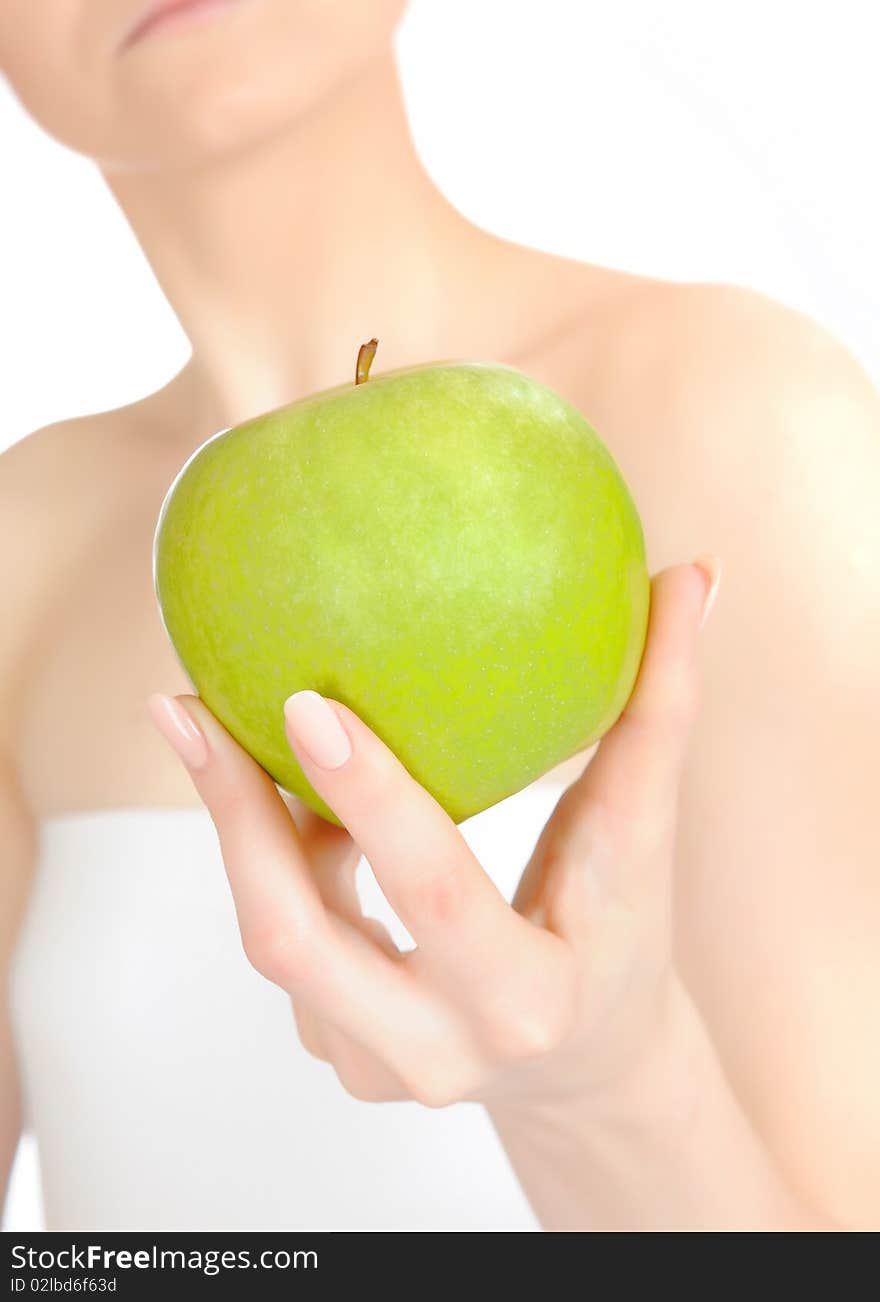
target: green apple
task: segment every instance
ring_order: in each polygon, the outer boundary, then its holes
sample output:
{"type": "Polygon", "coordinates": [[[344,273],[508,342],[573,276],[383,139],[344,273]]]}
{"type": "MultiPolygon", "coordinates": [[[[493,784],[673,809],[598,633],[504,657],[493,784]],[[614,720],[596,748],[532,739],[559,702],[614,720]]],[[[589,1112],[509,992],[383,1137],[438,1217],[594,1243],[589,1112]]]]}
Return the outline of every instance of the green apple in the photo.
{"type": "Polygon", "coordinates": [[[616,720],[631,694],[644,648],[650,597],[642,527],[630,493],[608,449],[577,410],[550,389],[508,366],[470,362],[429,364],[368,377],[375,340],[359,354],[357,379],[215,434],[186,462],[168,491],[157,524],[153,558],[156,591],[165,628],[191,683],[216,717],[281,787],[335,823],[339,821],[308,783],[285,738],[282,706],[289,694],[307,687],[345,703],[375,732],[457,823],[492,805],[598,739],[616,720]]]}

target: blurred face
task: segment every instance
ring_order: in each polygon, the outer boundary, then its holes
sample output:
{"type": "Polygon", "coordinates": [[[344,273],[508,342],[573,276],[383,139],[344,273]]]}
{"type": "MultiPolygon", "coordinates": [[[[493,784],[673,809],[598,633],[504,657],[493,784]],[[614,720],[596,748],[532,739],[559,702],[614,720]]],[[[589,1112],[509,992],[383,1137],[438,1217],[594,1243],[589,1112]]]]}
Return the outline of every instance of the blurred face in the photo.
{"type": "Polygon", "coordinates": [[[53,136],[109,169],[149,167],[197,161],[258,140],[316,105],[389,42],[407,0],[0,0],[0,66],[25,107],[53,136]]]}

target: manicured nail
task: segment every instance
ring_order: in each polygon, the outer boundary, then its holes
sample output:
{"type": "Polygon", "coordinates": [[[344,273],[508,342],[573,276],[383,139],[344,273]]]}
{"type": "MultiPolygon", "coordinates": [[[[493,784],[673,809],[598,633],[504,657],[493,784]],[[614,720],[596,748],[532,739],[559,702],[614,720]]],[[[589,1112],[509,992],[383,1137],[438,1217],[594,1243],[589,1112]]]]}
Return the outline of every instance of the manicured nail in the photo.
{"type": "Polygon", "coordinates": [[[189,769],[198,770],[206,764],[208,757],[208,745],[205,736],[185,707],[176,699],[156,692],[147,699],[147,708],[159,731],[189,769]]]}
{"type": "Polygon", "coordinates": [[[319,693],[307,689],[295,693],[286,700],[284,710],[288,731],[292,738],[306,753],[316,766],[330,770],[338,768],[348,760],[352,753],[351,741],[334,709],[319,693]]]}
{"type": "Polygon", "coordinates": [[[706,590],[701,614],[700,629],[704,626],[715,601],[721,576],[721,561],[716,555],[707,553],[700,556],[692,563],[700,571],[706,581],[706,590]]]}

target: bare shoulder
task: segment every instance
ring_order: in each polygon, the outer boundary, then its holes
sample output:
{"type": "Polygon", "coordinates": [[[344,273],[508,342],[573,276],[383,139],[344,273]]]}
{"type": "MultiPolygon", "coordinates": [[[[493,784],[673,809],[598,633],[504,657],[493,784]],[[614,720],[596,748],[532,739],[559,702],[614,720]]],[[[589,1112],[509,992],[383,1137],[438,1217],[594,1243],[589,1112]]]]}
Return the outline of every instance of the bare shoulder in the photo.
{"type": "MultiPolygon", "coordinates": [[[[655,570],[709,547],[727,564],[726,590],[714,632],[721,670],[732,670],[747,651],[737,630],[749,629],[749,653],[760,653],[766,665],[777,659],[780,646],[798,644],[802,696],[814,682],[839,676],[854,690],[868,690],[875,678],[870,659],[880,653],[880,511],[880,393],[850,348],[820,322],[753,292],[732,287],[697,285],[659,294],[646,310],[655,315],[651,333],[666,333],[643,368],[641,391],[649,396],[653,411],[642,414],[642,454],[632,458],[655,570]]],[[[798,690],[789,658],[787,673],[791,692],[798,690]]]]}
{"type": "Polygon", "coordinates": [[[11,445],[0,456],[0,588],[3,592],[4,608],[0,642],[0,743],[13,750],[26,695],[29,665],[60,603],[67,598],[86,558],[125,507],[125,484],[121,478],[120,437],[139,419],[141,403],[131,407],[60,421],[39,429],[11,445]]]}
{"type": "Polygon", "coordinates": [[[717,394],[734,401],[734,411],[770,402],[774,411],[788,410],[831,394],[871,404],[877,397],[869,376],[843,341],[818,320],[759,292],[734,285],[714,284],[674,284],[655,282],[641,293],[637,315],[642,347],[653,352],[654,362],[663,364],[671,381],[667,392],[686,412],[688,399],[705,401],[717,394]]]}
{"type": "MultiPolygon", "coordinates": [[[[762,656],[765,665],[788,640],[812,639],[813,657],[799,661],[805,674],[819,662],[854,681],[854,659],[865,666],[880,645],[876,594],[880,586],[880,397],[868,374],[846,345],[820,322],[762,294],[733,285],[671,282],[643,277],[579,278],[572,266],[578,297],[575,314],[531,361],[528,368],[582,411],[612,452],[632,492],[642,520],[651,572],[713,549],[724,565],[723,593],[709,636],[718,694],[726,693],[746,654],[762,656]]],[[[575,776],[575,763],[562,776],[575,776]]]]}
{"type": "Polygon", "coordinates": [[[601,340],[578,344],[582,352],[598,357],[603,379],[583,391],[583,404],[594,412],[600,433],[605,427],[639,491],[661,552],[658,563],[668,563],[666,541],[674,550],[693,541],[696,530],[750,532],[758,545],[771,543],[774,531],[807,533],[818,525],[820,536],[834,527],[838,534],[877,523],[877,511],[869,511],[870,498],[876,499],[880,469],[880,395],[865,369],[844,342],[820,322],[762,294],[735,286],[647,281],[627,288],[608,309],[601,340]]]}
{"type": "Polygon", "coordinates": [[[558,294],[567,305],[558,328],[544,339],[529,366],[577,404],[613,437],[633,426],[635,436],[643,439],[648,415],[661,424],[663,439],[686,439],[691,431],[700,430],[699,448],[706,456],[724,448],[707,434],[706,422],[741,422],[761,412],[763,425],[817,403],[861,403],[867,412],[879,399],[867,373],[846,345],[821,322],[760,292],[732,284],[676,282],[550,259],[552,268],[559,261],[567,272],[568,288],[558,294]]]}
{"type": "MultiPolygon", "coordinates": [[[[565,341],[571,360],[579,359],[579,372],[589,381],[591,359],[596,356],[604,373],[621,386],[640,380],[639,389],[684,429],[690,416],[704,417],[707,404],[737,416],[749,409],[771,406],[773,412],[833,395],[870,405],[879,399],[870,377],[845,343],[817,319],[755,290],[722,283],[681,283],[643,277],[621,276],[596,307],[587,301],[565,341]]],[[[623,396],[619,388],[609,387],[604,396],[617,401],[623,396]]]]}
{"type": "Polygon", "coordinates": [[[110,469],[108,462],[113,436],[124,424],[123,411],[103,413],[60,421],[34,431],[7,448],[0,456],[0,518],[3,530],[0,564],[6,570],[16,574],[24,565],[32,581],[46,561],[60,558],[95,522],[94,512],[88,509],[102,500],[104,484],[110,469]]]}
{"type": "Polygon", "coordinates": [[[0,454],[0,492],[3,496],[4,513],[11,510],[20,512],[39,510],[41,503],[62,506],[68,474],[78,474],[81,467],[85,472],[99,441],[99,431],[112,413],[103,414],[62,420],[38,429],[15,442],[0,454]]]}
{"type": "Polygon", "coordinates": [[[733,287],[696,285],[662,296],[668,302],[651,307],[666,328],[651,387],[659,396],[657,411],[664,424],[659,434],[668,445],[668,462],[690,487],[699,487],[699,518],[735,534],[740,547],[757,549],[783,567],[839,593],[842,574],[834,569],[844,560],[854,582],[871,574],[880,585],[880,519],[875,506],[880,486],[880,394],[863,366],[844,342],[819,321],[754,292],[733,287]]]}

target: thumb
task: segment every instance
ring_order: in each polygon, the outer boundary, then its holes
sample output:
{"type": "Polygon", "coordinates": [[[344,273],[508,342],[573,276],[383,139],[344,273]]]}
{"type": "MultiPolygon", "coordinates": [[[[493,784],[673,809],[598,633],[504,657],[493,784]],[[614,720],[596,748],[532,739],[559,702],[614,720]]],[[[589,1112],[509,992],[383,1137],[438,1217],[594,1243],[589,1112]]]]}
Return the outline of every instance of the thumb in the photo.
{"type": "Polygon", "coordinates": [[[547,875],[583,874],[586,869],[604,879],[593,884],[601,895],[625,895],[648,879],[662,891],[671,868],[677,810],[677,791],[698,696],[697,649],[699,632],[717,591],[721,563],[713,556],[702,556],[692,564],[670,567],[653,577],[647,640],[636,684],[620,717],[599,744],[598,751],[583,773],[562,795],[539,842],[545,877],[540,889],[549,906],[548,894],[558,897],[561,881],[551,890],[547,875]]]}

